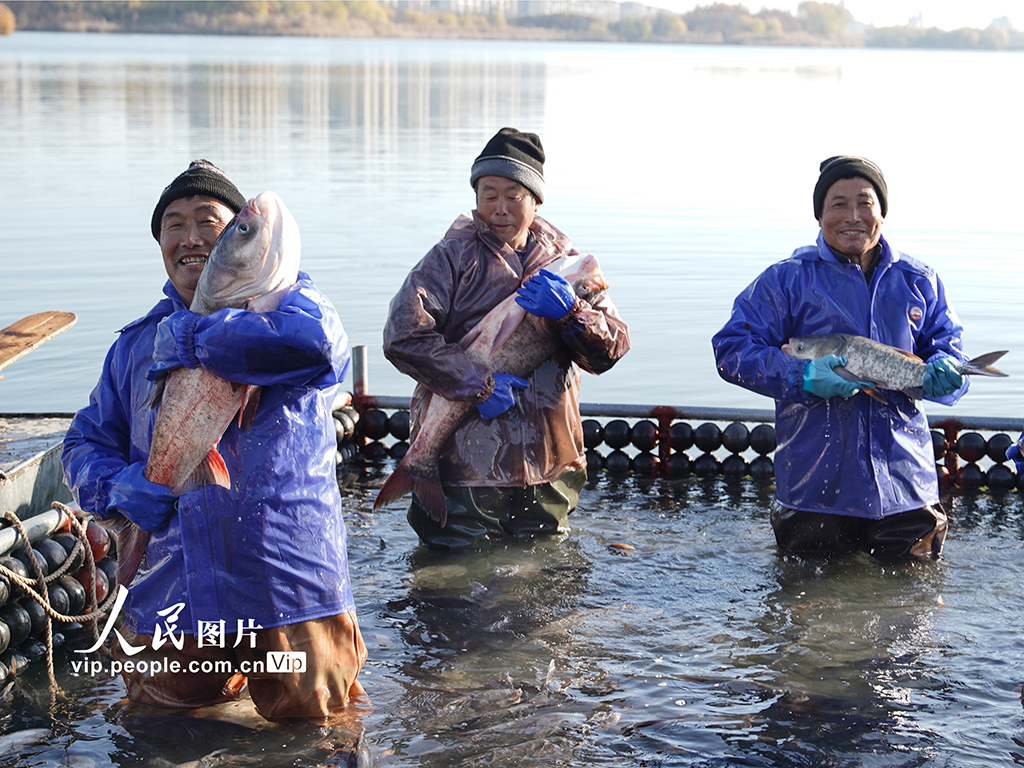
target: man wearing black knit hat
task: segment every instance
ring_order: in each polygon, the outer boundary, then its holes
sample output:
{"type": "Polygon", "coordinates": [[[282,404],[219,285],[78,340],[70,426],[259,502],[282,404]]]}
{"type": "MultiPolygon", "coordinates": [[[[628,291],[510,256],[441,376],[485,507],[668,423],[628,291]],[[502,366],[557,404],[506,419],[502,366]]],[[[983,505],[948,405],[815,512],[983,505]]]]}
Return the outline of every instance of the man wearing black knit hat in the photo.
{"type": "Polygon", "coordinates": [[[195,160],[162,191],[152,216],[151,231],[160,246],[167,275],[162,298],[148,313],[123,327],[108,354],[88,405],[76,414],[65,437],[62,459],[66,482],[82,507],[117,531],[121,554],[130,551],[124,543],[140,530],[149,533],[139,571],[126,578],[122,626],[112,654],[121,663],[128,694],[134,702],[178,708],[193,708],[236,699],[246,685],[259,712],[269,719],[296,717],[325,718],[363,691],[357,677],[366,656],[355,615],[347,564],[346,538],[334,459],[337,444],[329,409],[349,363],[347,338],[334,306],[302,271],[275,308],[261,313],[232,307],[202,316],[190,310],[199,277],[220,234],[247,201],[221,170],[206,160],[195,160]],[[154,404],[166,373],[179,367],[200,368],[235,385],[259,385],[258,407],[223,432],[215,456],[232,481],[228,486],[204,485],[177,493],[145,477],[156,416],[154,404]],[[302,653],[303,669],[277,674],[263,663],[273,650],[302,653]]]}
{"type": "Polygon", "coordinates": [[[922,397],[948,406],[956,402],[969,386],[955,365],[966,360],[962,352],[962,328],[933,269],[891,247],[880,232],[888,209],[888,189],[881,169],[868,159],[839,155],[823,160],[811,200],[820,229],[816,245],[796,249],[791,257],[768,268],[735,301],[730,319],[712,341],[720,375],[726,380],[776,400],[775,500],[770,518],[780,549],[797,554],[840,554],[861,550],[881,559],[938,558],[948,526],[940,501],[928,420],[915,399],[900,391],[881,390],[881,402],[860,393],[867,383],[849,380],[836,371],[846,364],[845,358],[830,354],[810,361],[786,355],[782,348],[791,338],[836,333],[867,337],[916,355],[927,363],[922,397]]]}
{"type": "Polygon", "coordinates": [[[408,519],[424,543],[435,548],[457,549],[475,547],[505,536],[530,537],[564,531],[586,477],[579,406],[580,368],[596,374],[608,370],[629,349],[628,330],[606,292],[584,301],[568,282],[545,268],[562,257],[578,255],[567,236],[536,214],[545,197],[543,146],[538,135],[505,127],[492,137],[471,166],[470,181],[476,196],[476,210],[457,219],[440,242],[414,267],[391,303],[384,335],[384,354],[397,368],[417,381],[411,412],[414,434],[433,397],[477,404],[441,449],[440,473],[446,516],[441,516],[414,492],[408,519]],[[491,371],[469,357],[460,341],[495,307],[511,296],[558,342],[558,351],[524,379],[501,370],[491,371]]]}

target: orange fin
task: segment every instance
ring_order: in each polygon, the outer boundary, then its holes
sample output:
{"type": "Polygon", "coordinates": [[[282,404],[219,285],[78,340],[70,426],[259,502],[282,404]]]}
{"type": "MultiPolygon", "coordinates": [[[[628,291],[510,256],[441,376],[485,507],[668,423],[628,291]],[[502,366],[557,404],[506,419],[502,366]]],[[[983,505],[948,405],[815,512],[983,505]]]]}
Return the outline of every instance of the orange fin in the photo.
{"type": "Polygon", "coordinates": [[[208,452],[205,458],[181,484],[173,489],[173,493],[179,496],[208,485],[217,485],[229,489],[231,488],[230,474],[222,457],[215,446],[208,452]]]}
{"type": "Polygon", "coordinates": [[[925,362],[917,355],[908,351],[894,347],[895,350],[908,358],[912,360],[921,363],[925,362]]]}
{"type": "Polygon", "coordinates": [[[886,405],[886,401],[882,395],[878,391],[875,387],[865,387],[861,389],[865,394],[879,402],[886,405]]]}

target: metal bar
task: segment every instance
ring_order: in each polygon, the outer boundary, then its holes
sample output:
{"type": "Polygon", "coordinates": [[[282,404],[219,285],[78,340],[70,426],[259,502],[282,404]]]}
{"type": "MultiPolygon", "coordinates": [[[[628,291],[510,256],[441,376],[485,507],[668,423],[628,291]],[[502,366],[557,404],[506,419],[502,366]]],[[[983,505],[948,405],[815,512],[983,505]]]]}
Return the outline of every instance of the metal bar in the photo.
{"type": "MultiPolygon", "coordinates": [[[[61,510],[51,509],[34,517],[21,521],[32,544],[50,536],[65,523],[65,515],[61,510]]],[[[23,543],[20,535],[14,527],[7,527],[0,530],[0,556],[5,555],[23,543]]]]}
{"type": "MultiPolygon", "coordinates": [[[[580,403],[580,414],[585,417],[648,418],[661,419],[667,417],[676,419],[730,422],[745,422],[774,423],[775,415],[773,410],[681,406],[663,406],[622,404],[580,403]]],[[[1021,431],[1021,420],[1017,418],[961,416],[952,415],[930,415],[927,420],[930,428],[945,431],[949,425],[959,430],[977,430],[1013,433],[1021,431]]],[[[363,399],[367,407],[402,410],[410,408],[411,398],[390,396],[369,396],[363,399]]]]}

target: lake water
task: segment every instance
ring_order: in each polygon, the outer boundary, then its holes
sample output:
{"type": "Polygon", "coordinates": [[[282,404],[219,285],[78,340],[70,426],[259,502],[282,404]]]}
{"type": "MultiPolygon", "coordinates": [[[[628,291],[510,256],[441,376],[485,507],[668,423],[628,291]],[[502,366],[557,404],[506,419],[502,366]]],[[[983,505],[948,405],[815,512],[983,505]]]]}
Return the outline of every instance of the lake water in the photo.
{"type": "Polygon", "coordinates": [[[74,411],[85,403],[115,331],[157,301],[164,276],[148,222],[161,189],[195,157],[207,157],[225,168],[248,197],[268,188],[279,192],[301,224],[304,267],[335,302],[354,344],[368,345],[373,393],[406,396],[413,384],[385,361],[379,347],[388,304],[409,269],[473,203],[468,169],[487,139],[504,124],[540,133],[547,151],[548,200],[540,211],[582,249],[598,254],[632,338],[633,350],[609,374],[584,379],[585,401],[767,408],[771,402],[718,379],[708,340],[727,318],[733,297],[765,267],[817,236],[810,198],[820,160],[836,153],[864,154],[884,168],[891,193],[885,232],[893,244],[937,267],[966,329],[966,348],[973,354],[1006,348],[1008,380],[978,380],[956,414],[1014,417],[1024,414],[1024,349],[1017,353],[1016,311],[1024,286],[1024,218],[1019,215],[1018,180],[1024,170],[1015,95],[1024,75],[1024,56],[1010,53],[789,49],[632,45],[88,35],[21,33],[0,39],[0,326],[45,308],[74,311],[77,326],[4,371],[0,412],[74,411]]]}
{"type": "MultiPolygon", "coordinates": [[[[165,277],[147,224],[161,188],[196,156],[225,167],[247,196],[271,188],[283,196],[302,228],[305,267],[336,304],[354,343],[369,346],[372,393],[405,396],[413,385],[384,362],[379,342],[388,302],[409,269],[473,202],[468,168],[488,137],[505,124],[540,133],[548,153],[545,216],[600,259],[633,339],[633,350],[608,374],[583,380],[586,401],[769,408],[769,402],[718,380],[708,340],[727,317],[732,298],[763,268],[816,237],[810,199],[819,160],[836,153],[866,154],[884,168],[891,192],[886,232],[892,243],[940,269],[974,354],[1006,347],[1008,380],[979,380],[956,413],[1014,417],[1024,412],[1024,360],[1013,329],[1024,279],[1018,261],[1024,242],[1016,180],[1023,172],[1016,101],[1024,60],[1015,54],[470,42],[20,34],[0,39],[0,325],[45,308],[74,311],[79,324],[7,369],[0,384],[0,412],[72,411],[85,403],[115,330],[155,304],[165,277]]],[[[53,731],[43,743],[0,755],[0,765],[176,765],[223,749],[207,765],[345,765],[337,748],[363,729],[375,761],[388,766],[990,766],[1020,763],[1024,740],[1019,687],[1024,678],[1024,643],[1020,633],[1024,505],[1019,494],[952,492],[946,557],[939,563],[892,567],[861,556],[822,563],[779,556],[766,520],[770,484],[595,478],[565,536],[470,557],[429,558],[405,522],[403,503],[371,515],[372,498],[390,466],[362,469],[344,488],[353,585],[370,657],[363,675],[372,708],[333,729],[263,723],[242,705],[177,718],[125,706],[120,680],[58,672],[69,697],[52,706],[37,664],[0,703],[0,739],[34,727],[53,731]]]]}

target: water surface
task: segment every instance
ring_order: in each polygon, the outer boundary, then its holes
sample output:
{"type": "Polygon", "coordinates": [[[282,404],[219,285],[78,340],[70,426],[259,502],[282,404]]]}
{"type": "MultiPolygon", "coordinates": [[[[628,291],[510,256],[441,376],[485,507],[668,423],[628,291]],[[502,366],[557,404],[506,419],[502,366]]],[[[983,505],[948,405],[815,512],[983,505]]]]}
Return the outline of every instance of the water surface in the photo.
{"type": "Polygon", "coordinates": [[[1015,312],[1024,283],[1018,262],[1024,241],[1016,180],[1024,171],[1014,97],[1024,73],[1024,56],[1001,53],[451,41],[334,40],[20,33],[0,40],[0,176],[2,180],[0,324],[49,307],[77,312],[79,325],[4,372],[0,411],[72,411],[84,405],[115,331],[158,301],[164,273],[148,222],[161,189],[195,157],[208,157],[227,170],[247,196],[269,188],[281,194],[302,228],[304,266],[336,304],[353,342],[370,348],[371,389],[378,394],[407,395],[413,384],[384,361],[379,345],[388,304],[409,269],[473,203],[468,169],[487,139],[504,124],[540,133],[547,151],[548,200],[540,211],[581,248],[599,255],[621,312],[630,324],[633,350],[611,373],[584,379],[585,401],[768,407],[769,401],[720,381],[713,367],[709,338],[724,323],[735,295],[761,270],[817,235],[810,199],[820,160],[837,153],[859,153],[877,160],[887,175],[891,212],[883,230],[895,245],[937,267],[965,326],[971,354],[1006,348],[1007,381],[978,381],[957,413],[1017,417],[1024,392],[1024,353],[1017,353],[1015,312]]]}

